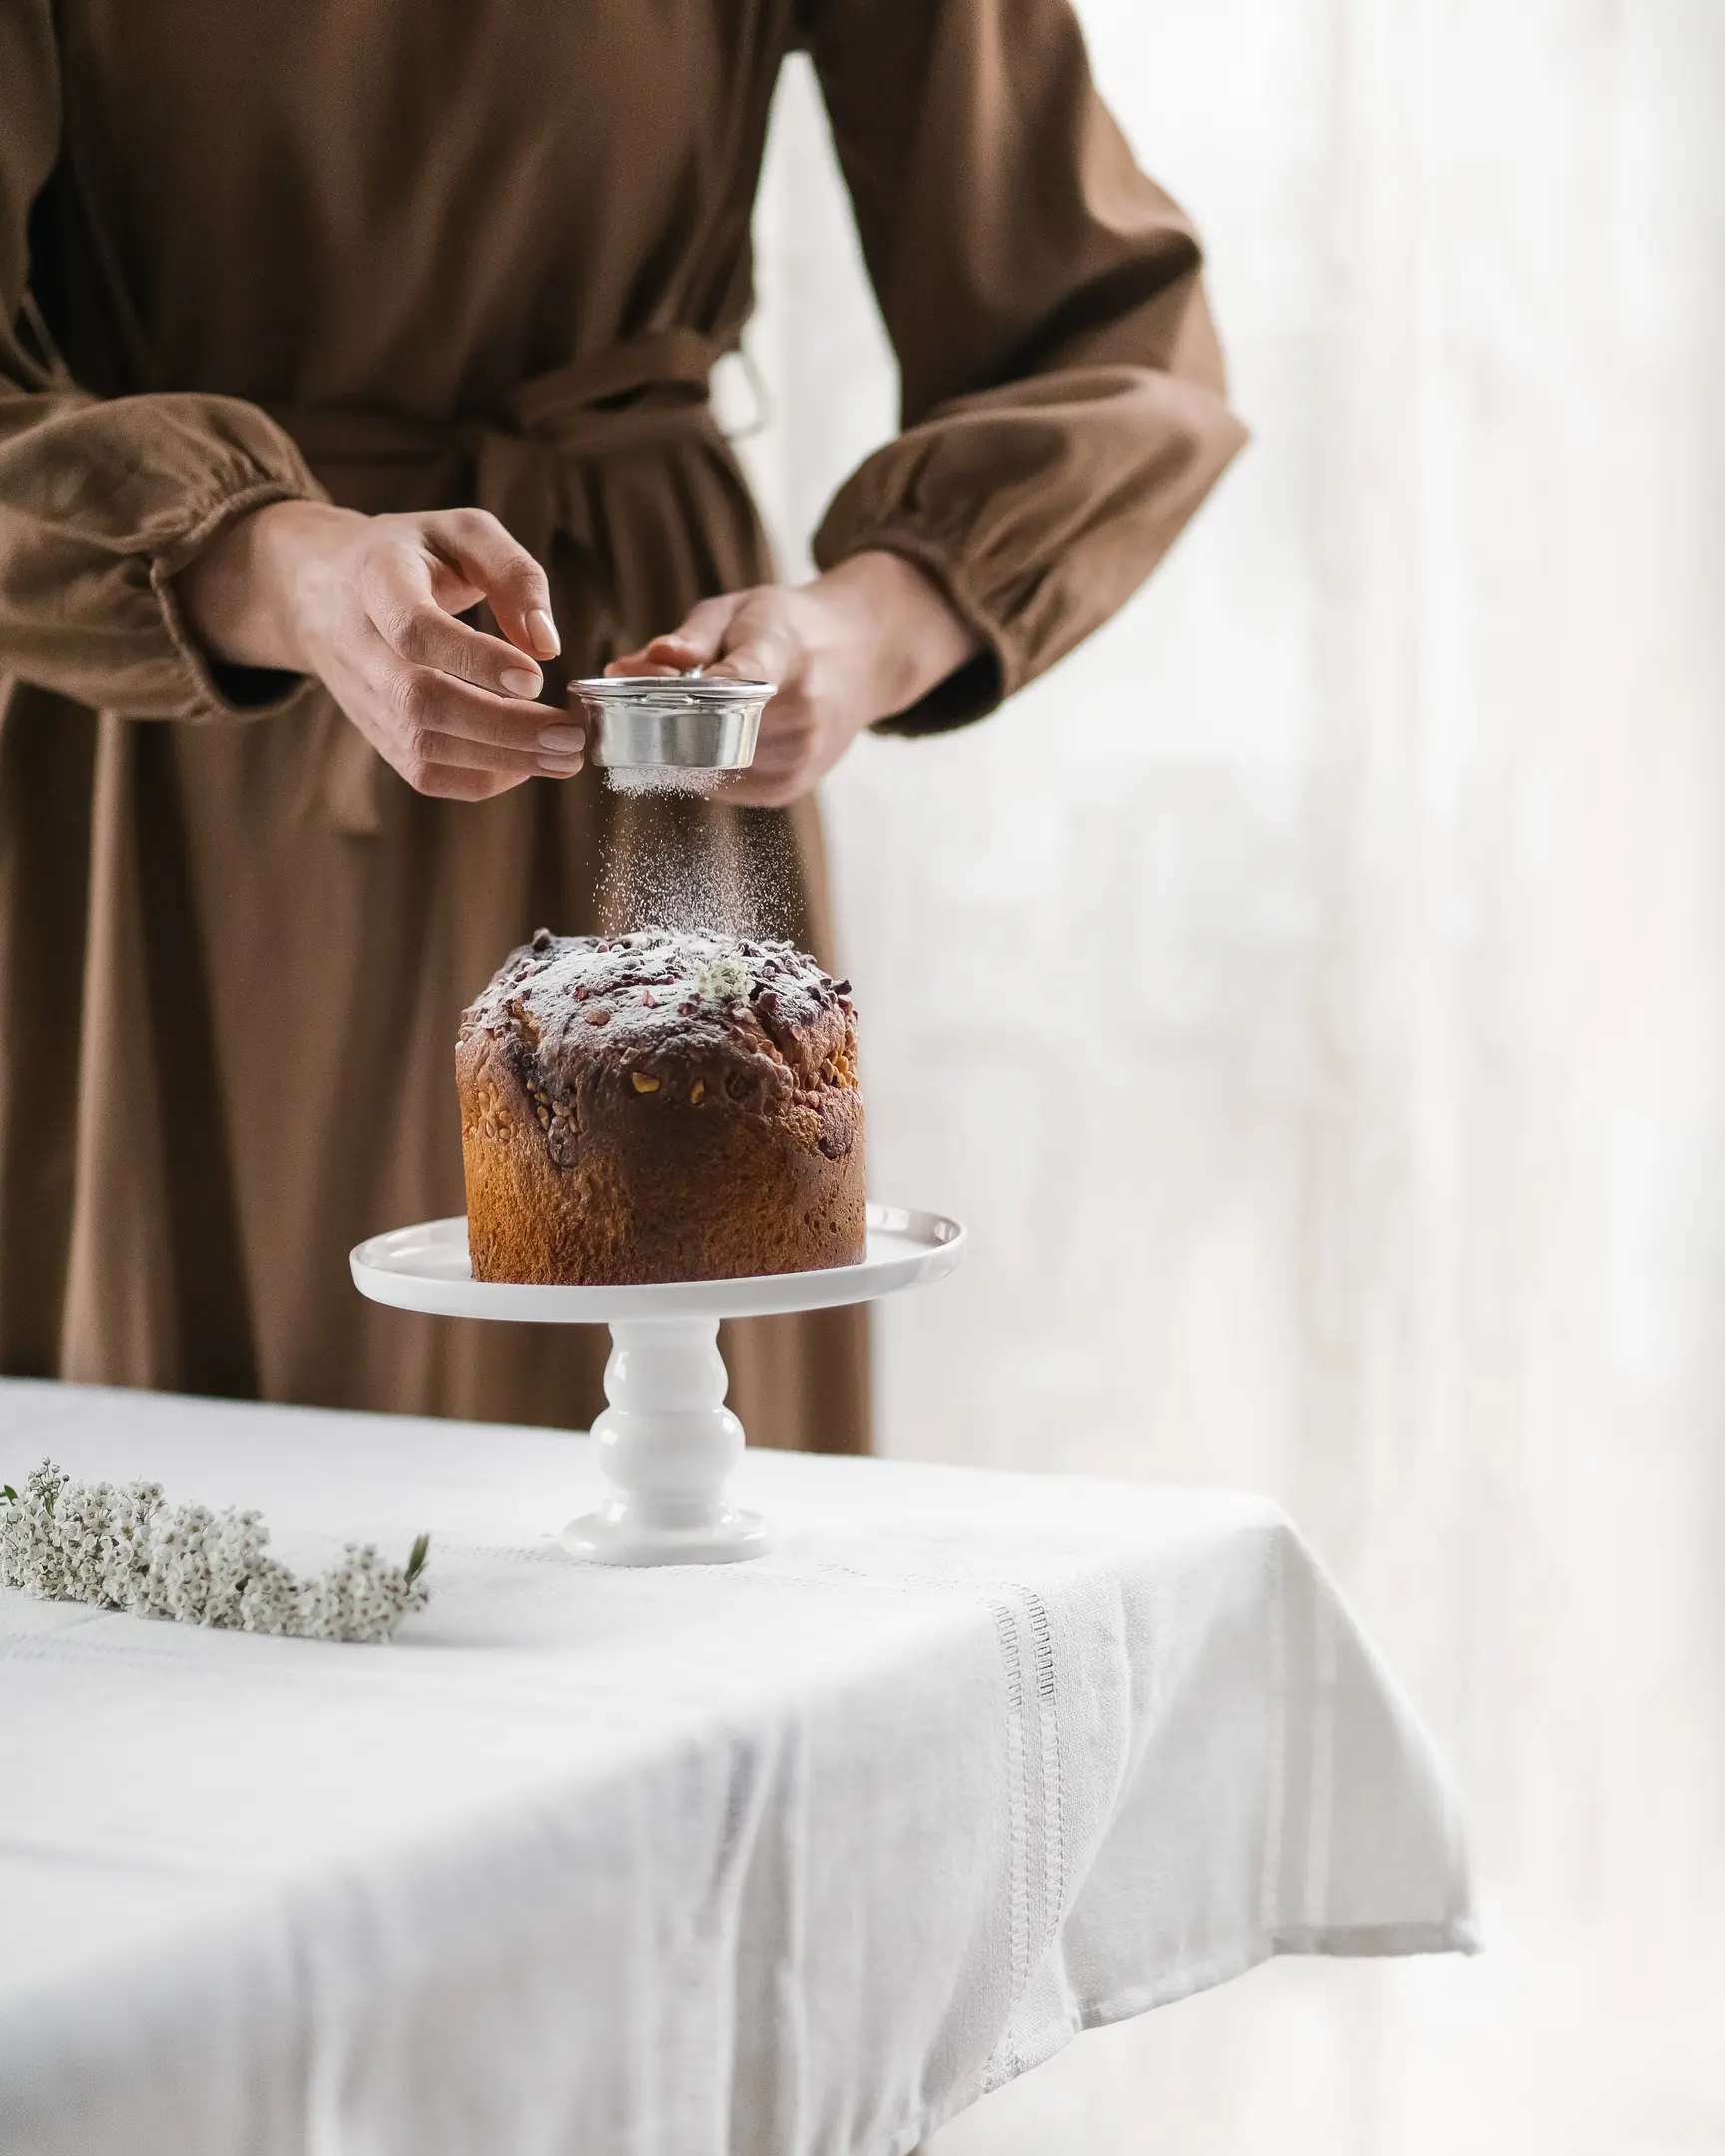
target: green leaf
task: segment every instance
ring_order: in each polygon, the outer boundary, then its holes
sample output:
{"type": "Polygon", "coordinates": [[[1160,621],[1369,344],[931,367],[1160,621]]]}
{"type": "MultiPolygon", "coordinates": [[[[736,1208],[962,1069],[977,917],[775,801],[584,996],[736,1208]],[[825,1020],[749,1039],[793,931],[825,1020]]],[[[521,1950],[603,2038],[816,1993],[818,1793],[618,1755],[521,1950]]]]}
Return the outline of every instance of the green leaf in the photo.
{"type": "Polygon", "coordinates": [[[413,1543],[405,1572],[407,1583],[411,1586],[425,1566],[429,1549],[430,1537],[428,1533],[421,1533],[413,1543]]]}
{"type": "Polygon", "coordinates": [[[10,1503],[15,1503],[19,1501],[17,1492],[10,1484],[0,1485],[0,1496],[10,1503]]]}

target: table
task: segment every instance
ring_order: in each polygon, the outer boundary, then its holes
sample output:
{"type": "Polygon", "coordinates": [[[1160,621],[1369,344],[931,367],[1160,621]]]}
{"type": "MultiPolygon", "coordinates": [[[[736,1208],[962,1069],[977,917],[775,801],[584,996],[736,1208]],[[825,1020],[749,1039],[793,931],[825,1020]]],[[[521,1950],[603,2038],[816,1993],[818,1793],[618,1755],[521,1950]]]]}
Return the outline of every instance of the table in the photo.
{"type": "Polygon", "coordinates": [[[0,1593],[0,2150],[22,2156],[901,2156],[941,2120],[1095,2026],[1226,1980],[1274,1952],[1394,1954],[1472,1947],[1467,1878],[1453,1805],[1434,1749],[1310,1552],[1274,1506],[1243,1494],[761,1453],[745,1460],[741,1494],[781,1522],[773,1554],[738,1566],[629,1571],[576,1564],[542,1530],[596,1495],[587,1441],[547,1431],[279,1408],[0,1382],[0,1479],[17,1483],[45,1455],[80,1475],[160,1479],[171,1496],[261,1506],[290,1563],[324,1562],[353,1535],[398,1548],[431,1529],[432,1604],[384,1648],[214,1633],[0,1593]]]}

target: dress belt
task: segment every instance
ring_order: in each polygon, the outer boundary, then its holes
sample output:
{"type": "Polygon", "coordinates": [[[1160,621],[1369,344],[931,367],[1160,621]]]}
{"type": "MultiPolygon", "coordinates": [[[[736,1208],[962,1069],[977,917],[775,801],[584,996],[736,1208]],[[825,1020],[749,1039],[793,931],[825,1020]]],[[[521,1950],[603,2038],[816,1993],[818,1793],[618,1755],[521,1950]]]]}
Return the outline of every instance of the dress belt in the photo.
{"type": "MultiPolygon", "coordinates": [[[[337,499],[379,500],[389,492],[385,475],[426,471],[454,463],[471,470],[471,502],[491,512],[543,566],[559,538],[593,558],[580,594],[589,611],[573,653],[584,672],[599,656],[597,648],[612,633],[609,566],[596,558],[591,514],[580,477],[583,465],[612,453],[684,436],[723,441],[709,404],[709,376],[722,348],[701,332],[682,327],[649,333],[534,377],[518,387],[495,416],[438,423],[379,407],[270,404],[265,407],[296,442],[309,465],[337,499]],[[353,486],[361,472],[385,478],[384,486],[353,486]]],[[[350,725],[329,711],[314,792],[333,827],[353,835],[378,829],[379,760],[350,725]]],[[[402,508],[437,507],[410,486],[400,491],[402,508]]]]}
{"type": "Polygon", "coordinates": [[[649,333],[543,373],[519,385],[496,416],[436,422],[377,407],[285,404],[266,407],[293,438],[319,478],[352,470],[432,466],[456,456],[471,463],[474,499],[498,518],[542,564],[556,535],[581,539],[587,519],[572,492],[578,466],[591,459],[681,434],[705,433],[719,439],[709,404],[709,374],[722,348],[700,331],[680,327],[649,333]]]}

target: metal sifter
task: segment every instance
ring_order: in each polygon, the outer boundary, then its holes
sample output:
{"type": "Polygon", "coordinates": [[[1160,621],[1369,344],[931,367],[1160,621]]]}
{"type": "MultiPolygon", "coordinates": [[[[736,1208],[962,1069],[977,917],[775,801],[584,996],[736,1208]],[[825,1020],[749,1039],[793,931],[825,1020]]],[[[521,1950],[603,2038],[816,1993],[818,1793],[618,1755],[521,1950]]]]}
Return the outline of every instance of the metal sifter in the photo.
{"type": "Polygon", "coordinates": [[[578,680],[569,685],[584,707],[590,730],[590,760],[625,780],[637,774],[641,783],[701,783],[702,776],[746,769],[754,758],[762,711],[776,691],[771,683],[706,676],[696,672],[654,677],[603,677],[578,680]]]}

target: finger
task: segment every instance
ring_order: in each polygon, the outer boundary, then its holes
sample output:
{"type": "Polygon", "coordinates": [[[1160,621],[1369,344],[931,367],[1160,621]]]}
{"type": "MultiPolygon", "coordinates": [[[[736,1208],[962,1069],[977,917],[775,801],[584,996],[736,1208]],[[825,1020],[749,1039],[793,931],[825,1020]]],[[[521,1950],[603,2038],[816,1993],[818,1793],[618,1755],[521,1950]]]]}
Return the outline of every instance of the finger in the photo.
{"type": "Polygon", "coordinates": [[[669,648],[661,642],[638,653],[627,655],[607,663],[603,673],[609,678],[664,678],[682,675],[689,670],[680,657],[649,657],[649,652],[656,654],[669,648]]]}
{"type": "Polygon", "coordinates": [[[361,572],[360,593],[369,617],[384,642],[398,658],[513,698],[536,699],[544,686],[538,665],[498,637],[488,636],[460,621],[435,602],[430,564],[419,548],[405,544],[370,553],[361,572]]]}
{"type": "Polygon", "coordinates": [[[553,620],[547,579],[539,563],[490,512],[470,508],[435,513],[424,520],[426,542],[483,593],[506,638],[520,649],[544,660],[556,657],[560,650],[560,639],[553,620]]]}
{"type": "Polygon", "coordinates": [[[779,807],[809,791],[816,781],[817,771],[813,757],[802,750],[779,757],[759,751],[750,767],[726,776],[722,797],[744,806],[779,807]]]}
{"type": "Polygon", "coordinates": [[[814,742],[809,739],[800,737],[781,745],[762,740],[758,745],[755,757],[748,769],[764,777],[776,779],[795,774],[814,762],[814,742]]]}
{"type": "Polygon", "coordinates": [[[678,671],[706,665],[720,653],[732,622],[749,601],[749,593],[729,593],[699,601],[675,631],[654,638],[638,651],[612,663],[607,672],[636,670],[636,663],[678,671]]]}
{"type": "Polygon", "coordinates": [[[488,773],[473,769],[450,766],[427,767],[415,778],[408,780],[418,792],[431,796],[475,803],[492,798],[523,784],[527,774],[488,773]]]}
{"type": "Polygon", "coordinates": [[[401,737],[392,712],[385,708],[370,681],[349,669],[338,669],[327,684],[347,718],[387,763],[418,792],[470,801],[483,800],[521,784],[530,772],[490,770],[417,760],[401,737]]]}
{"type": "Polygon", "coordinates": [[[401,775],[417,788],[427,771],[448,767],[488,772],[517,779],[535,775],[560,778],[573,777],[583,765],[584,733],[557,714],[538,709],[544,724],[521,723],[535,708],[493,699],[446,676],[397,666],[393,672],[369,677],[342,695],[343,706],[368,718],[367,731],[401,775]]]}
{"type": "Polygon", "coordinates": [[[449,768],[492,772],[520,777],[539,776],[563,779],[577,776],[585,761],[580,750],[553,753],[534,746],[518,749],[483,744],[455,735],[421,732],[412,739],[412,760],[420,769],[449,768]]]}
{"type": "Polygon", "coordinates": [[[565,712],[496,695],[440,671],[402,663],[379,636],[367,671],[374,689],[402,737],[421,744],[438,737],[455,738],[492,751],[498,768],[514,768],[513,761],[523,755],[565,762],[584,748],[584,733],[565,712]]]}
{"type": "Polygon", "coordinates": [[[573,777],[581,768],[581,757],[551,760],[527,751],[511,751],[433,733],[385,726],[377,745],[397,773],[418,792],[468,800],[486,799],[536,776],[562,778],[573,777]]]}
{"type": "Polygon", "coordinates": [[[740,608],[726,630],[719,650],[705,670],[716,677],[780,683],[786,681],[795,670],[799,653],[796,636],[777,608],[769,604],[753,603],[740,608]]]}

